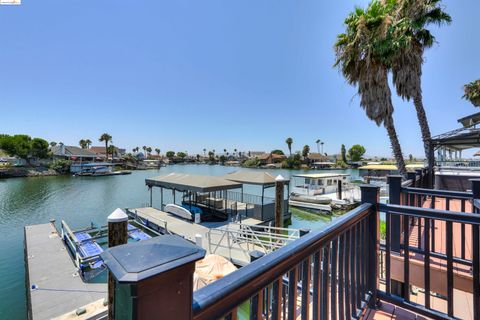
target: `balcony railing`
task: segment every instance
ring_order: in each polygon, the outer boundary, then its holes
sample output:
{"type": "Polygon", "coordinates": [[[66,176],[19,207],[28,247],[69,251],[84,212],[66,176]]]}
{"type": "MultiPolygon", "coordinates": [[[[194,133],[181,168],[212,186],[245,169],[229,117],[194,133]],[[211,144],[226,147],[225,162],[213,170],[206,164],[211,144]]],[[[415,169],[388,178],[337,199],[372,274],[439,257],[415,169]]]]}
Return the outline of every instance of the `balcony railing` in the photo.
{"type": "Polygon", "coordinates": [[[402,177],[392,175],[389,179],[390,197],[389,204],[379,204],[379,187],[368,185],[361,186],[362,204],[333,222],[323,230],[313,231],[234,272],[194,292],[175,289],[156,283],[168,297],[168,301],[155,300],[157,308],[182,305],[182,301],[188,304],[182,306],[192,311],[185,319],[238,319],[240,314],[249,319],[338,319],[362,318],[368,308],[377,308],[379,301],[383,300],[432,318],[438,319],[458,317],[460,311],[456,304],[464,296],[458,296],[459,292],[472,302],[470,306],[471,318],[480,319],[480,214],[480,180],[473,181],[472,192],[451,192],[418,188],[425,183],[420,176],[411,177],[409,184],[402,183],[402,177]],[[411,293],[413,289],[422,291],[424,302],[412,298],[411,293]],[[433,304],[433,299],[442,299],[447,305],[444,311],[433,304]],[[385,224],[385,235],[381,238],[379,228],[385,224]],[[191,295],[189,299],[180,298],[179,294],[191,295]],[[452,211],[454,204],[458,212],[452,211]],[[446,211],[447,202],[451,207],[446,211]],[[460,251],[454,249],[463,246],[460,251]]]}

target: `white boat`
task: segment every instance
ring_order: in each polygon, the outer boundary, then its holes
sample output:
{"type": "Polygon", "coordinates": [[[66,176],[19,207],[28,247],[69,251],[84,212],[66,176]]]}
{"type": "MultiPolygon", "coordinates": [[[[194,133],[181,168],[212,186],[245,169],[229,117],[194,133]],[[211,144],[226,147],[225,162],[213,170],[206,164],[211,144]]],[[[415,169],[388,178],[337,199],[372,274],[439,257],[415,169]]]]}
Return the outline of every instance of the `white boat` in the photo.
{"type": "Polygon", "coordinates": [[[165,212],[166,212],[184,219],[191,220],[193,220],[193,217],[191,212],[185,208],[181,206],[174,204],[166,204],[164,208],[165,212]]]}

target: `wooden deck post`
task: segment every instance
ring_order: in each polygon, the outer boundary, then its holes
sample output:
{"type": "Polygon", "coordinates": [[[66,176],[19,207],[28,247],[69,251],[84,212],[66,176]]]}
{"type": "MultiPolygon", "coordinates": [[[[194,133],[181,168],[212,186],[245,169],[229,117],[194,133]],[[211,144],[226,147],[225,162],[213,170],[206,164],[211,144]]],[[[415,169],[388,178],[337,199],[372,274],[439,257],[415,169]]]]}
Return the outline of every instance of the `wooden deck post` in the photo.
{"type": "Polygon", "coordinates": [[[279,175],[275,178],[275,227],[280,228],[284,227],[283,226],[283,214],[282,210],[284,199],[284,185],[285,179],[283,176],[279,175]]]}
{"type": "Polygon", "coordinates": [[[367,287],[371,295],[369,305],[372,309],[376,307],[377,299],[377,291],[379,284],[379,259],[378,257],[380,253],[380,228],[378,207],[380,199],[380,187],[372,185],[361,185],[361,203],[368,203],[373,205],[372,211],[368,219],[368,249],[367,256],[368,262],[367,287]]]}
{"type": "Polygon", "coordinates": [[[102,258],[113,277],[118,289],[118,294],[115,298],[115,303],[120,311],[116,320],[129,319],[149,320],[158,319],[168,319],[189,320],[193,319],[193,275],[195,268],[195,262],[205,257],[205,250],[178,236],[172,235],[164,235],[114,248],[110,248],[101,254],[102,258]]]}
{"type": "MultiPolygon", "coordinates": [[[[402,217],[399,215],[391,215],[386,219],[390,219],[390,237],[391,251],[395,252],[400,253],[400,248],[402,228],[402,217]]],[[[399,205],[401,204],[401,193],[402,175],[389,175],[387,178],[389,189],[389,203],[399,205]]],[[[392,279],[390,284],[391,292],[398,296],[403,296],[403,284],[400,282],[392,279]]],[[[389,266],[391,262],[386,262],[387,266],[389,266]]]]}
{"type": "Polygon", "coordinates": [[[342,180],[337,180],[337,196],[338,200],[342,200],[342,180]]]}
{"type": "MultiPolygon", "coordinates": [[[[128,240],[128,229],[127,225],[128,223],[128,217],[124,211],[118,208],[108,216],[108,246],[109,248],[124,244],[126,244],[128,240]]],[[[115,281],[111,273],[109,271],[108,276],[108,319],[112,320],[115,319],[114,310],[115,281]]]]}

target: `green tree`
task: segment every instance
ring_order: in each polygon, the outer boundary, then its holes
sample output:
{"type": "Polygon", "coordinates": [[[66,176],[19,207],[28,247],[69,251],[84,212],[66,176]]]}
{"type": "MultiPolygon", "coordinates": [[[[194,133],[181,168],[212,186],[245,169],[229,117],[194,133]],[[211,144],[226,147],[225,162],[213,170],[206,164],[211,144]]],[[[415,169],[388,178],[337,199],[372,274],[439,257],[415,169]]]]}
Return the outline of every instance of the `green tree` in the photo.
{"type": "Polygon", "coordinates": [[[411,154],[409,154],[409,161],[412,162],[413,162],[413,155],[411,154]]]}
{"type": "Polygon", "coordinates": [[[310,151],[310,147],[307,145],[306,144],[303,148],[302,152],[302,156],[305,158],[307,158],[310,151]]]}
{"type": "Polygon", "coordinates": [[[152,149],[151,147],[147,147],[146,150],[147,154],[150,155],[151,155],[152,149]]]}
{"type": "Polygon", "coordinates": [[[227,159],[228,158],[224,155],[221,155],[219,159],[221,164],[224,165],[227,159]]]}
{"type": "Polygon", "coordinates": [[[181,158],[182,159],[183,159],[188,155],[184,152],[177,152],[177,157],[181,158]]]}
{"type": "Polygon", "coordinates": [[[345,163],[347,162],[346,152],[346,148],[344,144],[342,144],[341,147],[341,161],[345,163]]]}
{"type": "Polygon", "coordinates": [[[108,144],[112,142],[112,137],[111,135],[107,133],[104,133],[100,136],[99,140],[100,142],[104,142],[105,144],[105,148],[106,158],[108,161],[108,144]]]}
{"type": "Polygon", "coordinates": [[[366,151],[364,147],[362,145],[356,144],[357,145],[353,145],[348,151],[348,156],[351,161],[360,161],[365,153],[366,151]]]}
{"type": "Polygon", "coordinates": [[[51,143],[50,141],[50,146],[53,147],[57,145],[57,143],[53,141],[51,143]]]}
{"type": "Polygon", "coordinates": [[[284,155],[284,152],[282,150],[276,149],[274,150],[272,150],[271,153],[272,154],[280,155],[284,155]]]}
{"type": "Polygon", "coordinates": [[[293,139],[290,137],[286,139],[285,142],[287,144],[289,151],[290,157],[292,153],[291,152],[291,147],[293,143],[293,139]]]}
{"type": "MultiPolygon", "coordinates": [[[[107,151],[108,153],[106,154],[110,154],[112,157],[113,160],[114,154],[115,154],[117,149],[116,148],[114,145],[110,145],[107,147],[107,151]]],[[[107,157],[108,159],[108,156],[107,157]]]]}
{"type": "Polygon", "coordinates": [[[338,35],[335,45],[336,61],[334,66],[338,67],[348,83],[357,87],[360,98],[360,106],[365,110],[367,117],[373,121],[379,126],[383,124],[386,129],[397,164],[398,169],[401,174],[406,174],[406,169],[401,148],[394,124],[393,115],[394,111],[388,79],[389,64],[385,63],[383,52],[392,49],[387,46],[392,43],[385,41],[385,30],[390,30],[391,20],[390,15],[391,9],[384,5],[378,0],[373,0],[366,9],[357,8],[345,18],[346,32],[338,35]]]}
{"type": "Polygon", "coordinates": [[[155,148],[155,153],[156,151],[157,156],[161,156],[160,155],[161,150],[159,148],[155,148]]]}
{"type": "MultiPolygon", "coordinates": [[[[392,51],[384,51],[383,47],[379,47],[379,51],[383,56],[385,60],[391,59],[391,66],[393,77],[393,81],[398,95],[403,99],[409,101],[411,98],[415,107],[424,145],[425,154],[427,161],[430,157],[429,146],[431,138],[430,130],[423,102],[421,83],[422,67],[424,60],[423,56],[425,49],[432,47],[435,42],[435,38],[429,29],[426,29],[431,25],[440,26],[444,24],[449,24],[452,20],[450,16],[441,9],[440,0],[397,0],[392,2],[396,4],[391,13],[393,22],[391,28],[392,32],[387,33],[388,48],[392,48],[392,51]]],[[[387,5],[386,8],[392,8],[387,5]]]]}
{"type": "Polygon", "coordinates": [[[175,152],[173,151],[167,151],[166,153],[166,157],[170,159],[171,159],[175,156],[175,152]]]}
{"type": "Polygon", "coordinates": [[[296,153],[295,155],[290,156],[282,162],[282,168],[291,169],[299,169],[302,163],[300,154],[296,153]]]}
{"type": "Polygon", "coordinates": [[[47,158],[49,154],[49,144],[46,140],[39,138],[34,138],[31,142],[31,155],[38,158],[43,159],[47,158]]]}
{"type": "Polygon", "coordinates": [[[90,148],[90,147],[92,143],[93,142],[89,139],[86,139],[85,141],[87,149],[88,148],[90,148]]]}
{"type": "Polygon", "coordinates": [[[462,98],[463,98],[471,102],[474,106],[479,107],[480,107],[480,78],[479,80],[473,81],[465,85],[464,86],[464,94],[462,98]]]}

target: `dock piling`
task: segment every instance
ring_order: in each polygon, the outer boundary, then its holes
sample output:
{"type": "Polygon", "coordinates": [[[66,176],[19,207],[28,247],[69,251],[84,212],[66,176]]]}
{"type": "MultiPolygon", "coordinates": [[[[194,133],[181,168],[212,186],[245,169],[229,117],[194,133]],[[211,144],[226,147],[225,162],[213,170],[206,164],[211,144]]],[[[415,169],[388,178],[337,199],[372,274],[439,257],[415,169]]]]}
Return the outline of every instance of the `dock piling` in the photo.
{"type": "MultiPolygon", "coordinates": [[[[128,240],[128,231],[127,227],[128,221],[128,217],[126,213],[118,208],[108,216],[108,244],[109,248],[124,244],[126,244],[128,240]]],[[[109,271],[108,278],[108,319],[113,320],[114,318],[114,307],[115,281],[113,275],[109,271]]]]}
{"type": "Polygon", "coordinates": [[[282,207],[284,195],[284,185],[285,179],[283,176],[279,175],[275,178],[275,227],[280,228],[284,227],[283,226],[283,216],[282,207]]]}

